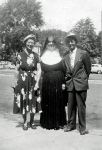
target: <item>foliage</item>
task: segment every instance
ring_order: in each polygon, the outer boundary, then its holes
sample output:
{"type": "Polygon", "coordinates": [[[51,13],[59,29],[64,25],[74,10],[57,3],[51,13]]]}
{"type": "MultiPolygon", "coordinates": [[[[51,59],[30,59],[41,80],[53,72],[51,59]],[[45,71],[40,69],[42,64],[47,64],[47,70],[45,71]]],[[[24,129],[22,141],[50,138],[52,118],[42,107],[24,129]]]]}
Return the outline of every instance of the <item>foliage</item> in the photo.
{"type": "Polygon", "coordinates": [[[39,29],[44,23],[42,17],[41,7],[41,3],[40,2],[36,2],[36,0],[8,0],[8,1],[4,3],[4,4],[0,6],[0,26],[1,42],[5,44],[5,51],[6,55],[10,54],[10,56],[12,52],[19,51],[22,47],[22,39],[29,31],[29,33],[32,32],[34,33],[34,30],[37,34],[36,30],[40,30],[39,29]]]}
{"type": "Polygon", "coordinates": [[[27,37],[27,35],[32,33],[33,32],[29,30],[29,28],[22,26],[16,26],[10,34],[9,33],[10,38],[11,50],[13,50],[13,52],[18,52],[22,51],[23,44],[23,40],[26,35],[27,37]]]}
{"type": "MultiPolygon", "coordinates": [[[[43,48],[45,41],[48,36],[53,36],[59,41],[60,45],[60,48],[61,46],[63,53],[66,49],[66,48],[64,44],[65,37],[67,36],[67,33],[63,31],[55,29],[50,29],[52,30],[47,29],[49,30],[43,30],[39,32],[39,40],[42,46],[42,48],[43,48]]],[[[42,49],[41,48],[41,50],[42,50],[42,49]]]]}
{"type": "Polygon", "coordinates": [[[73,32],[79,35],[81,39],[80,44],[79,42],[78,46],[81,47],[81,49],[88,51],[88,52],[92,57],[98,55],[99,53],[99,52],[96,42],[97,35],[96,35],[94,26],[90,18],[85,18],[87,19],[82,19],[76,23],[75,27],[71,30],[69,31],[72,32],[73,32]]]}
{"type": "Polygon", "coordinates": [[[50,29],[52,30],[44,30],[40,31],[39,36],[39,41],[41,41],[42,45],[44,44],[45,40],[48,36],[53,36],[57,38],[57,40],[58,38],[60,42],[64,42],[65,36],[66,38],[67,33],[63,31],[55,29],[50,29]]]}
{"type": "Polygon", "coordinates": [[[36,2],[36,0],[8,0],[2,7],[1,5],[0,14],[0,18],[1,28],[5,30],[6,28],[6,30],[10,30],[12,27],[16,26],[21,25],[31,28],[33,25],[36,28],[42,26],[43,24],[41,9],[41,4],[40,2],[36,2]]]}
{"type": "Polygon", "coordinates": [[[102,57],[102,32],[101,30],[97,36],[96,40],[96,44],[99,50],[98,56],[102,57]]]}

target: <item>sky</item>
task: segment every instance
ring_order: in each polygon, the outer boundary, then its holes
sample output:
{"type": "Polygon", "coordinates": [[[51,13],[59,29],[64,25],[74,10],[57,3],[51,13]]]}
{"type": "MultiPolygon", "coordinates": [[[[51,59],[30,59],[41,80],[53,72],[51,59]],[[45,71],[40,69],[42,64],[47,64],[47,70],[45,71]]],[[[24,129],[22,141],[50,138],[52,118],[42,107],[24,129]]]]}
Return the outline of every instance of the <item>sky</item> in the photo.
{"type": "Polygon", "coordinates": [[[80,21],[80,19],[86,19],[88,16],[91,19],[93,24],[96,29],[96,33],[97,33],[102,30],[101,29],[102,23],[101,25],[102,19],[102,13],[101,15],[102,7],[102,0],[37,0],[41,2],[42,2],[42,7],[43,17],[46,24],[44,27],[44,29],[50,29],[54,28],[56,29],[60,29],[67,32],[72,29],[77,22],[78,21],[80,21]]]}
{"type": "MultiPolygon", "coordinates": [[[[86,19],[88,16],[92,21],[92,22],[94,25],[96,33],[97,33],[102,30],[101,27],[102,29],[102,0],[36,0],[41,2],[42,8],[41,10],[43,14],[43,19],[45,23],[45,24],[42,29],[57,29],[68,32],[68,31],[72,29],[76,23],[82,19],[86,19]]],[[[5,1],[4,0],[0,0],[0,4],[3,4],[1,3],[5,1]]]]}

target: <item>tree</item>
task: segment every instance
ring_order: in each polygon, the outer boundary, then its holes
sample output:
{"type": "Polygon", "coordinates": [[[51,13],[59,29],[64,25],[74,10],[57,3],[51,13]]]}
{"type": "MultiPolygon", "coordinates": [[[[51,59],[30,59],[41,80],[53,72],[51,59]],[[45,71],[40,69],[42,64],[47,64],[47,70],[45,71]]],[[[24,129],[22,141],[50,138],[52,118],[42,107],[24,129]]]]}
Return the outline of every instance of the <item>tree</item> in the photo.
{"type": "Polygon", "coordinates": [[[89,56],[93,56],[97,55],[98,51],[96,43],[96,37],[97,37],[96,35],[94,26],[90,18],[85,18],[87,19],[82,19],[76,23],[75,27],[68,32],[73,32],[79,35],[81,39],[80,43],[77,45],[80,47],[84,50],[89,51],[87,52],[91,55],[89,56]]]}
{"type": "Polygon", "coordinates": [[[6,44],[4,45],[9,48],[5,50],[7,51],[5,52],[10,51],[10,54],[12,50],[14,51],[18,51],[20,45],[21,48],[22,46],[21,42],[23,37],[28,33],[28,29],[30,33],[35,31],[37,33],[36,31],[39,30],[44,23],[43,19],[42,18],[41,7],[41,3],[36,1],[37,0],[8,0],[8,1],[4,3],[4,4],[0,6],[0,26],[1,42],[6,44]]]}
{"type": "Polygon", "coordinates": [[[58,40],[61,45],[60,45],[62,48],[63,53],[65,51],[65,47],[63,43],[64,43],[64,40],[67,35],[67,33],[63,31],[55,29],[50,29],[52,30],[49,29],[47,30],[43,30],[39,32],[39,37],[38,37],[40,42],[42,46],[42,48],[43,48],[45,41],[48,36],[53,36],[58,40]]]}
{"type": "Polygon", "coordinates": [[[102,32],[101,30],[97,36],[96,41],[97,46],[99,50],[98,56],[101,57],[102,55],[102,32]]]}
{"type": "Polygon", "coordinates": [[[39,41],[41,41],[43,43],[48,36],[54,36],[58,38],[60,42],[63,42],[64,40],[67,35],[67,33],[63,31],[55,29],[50,29],[52,30],[49,29],[47,30],[43,30],[39,32],[39,41]]]}
{"type": "Polygon", "coordinates": [[[7,30],[12,30],[12,27],[16,26],[21,25],[31,28],[32,26],[36,28],[38,28],[43,25],[44,21],[43,23],[41,9],[41,4],[40,2],[36,2],[36,0],[9,0],[1,6],[0,11],[0,21],[2,29],[7,30]]]}

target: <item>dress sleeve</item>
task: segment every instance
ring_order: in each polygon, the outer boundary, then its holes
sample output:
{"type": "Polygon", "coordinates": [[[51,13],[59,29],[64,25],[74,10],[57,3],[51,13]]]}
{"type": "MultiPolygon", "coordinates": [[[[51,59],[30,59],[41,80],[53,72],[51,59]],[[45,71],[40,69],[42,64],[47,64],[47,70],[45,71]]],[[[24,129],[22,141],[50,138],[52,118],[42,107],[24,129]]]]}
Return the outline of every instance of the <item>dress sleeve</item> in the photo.
{"type": "Polygon", "coordinates": [[[64,76],[66,75],[66,69],[65,58],[63,56],[62,60],[62,64],[63,68],[64,76]]]}
{"type": "Polygon", "coordinates": [[[39,55],[37,53],[36,62],[39,63],[41,62],[41,59],[39,55]]]}

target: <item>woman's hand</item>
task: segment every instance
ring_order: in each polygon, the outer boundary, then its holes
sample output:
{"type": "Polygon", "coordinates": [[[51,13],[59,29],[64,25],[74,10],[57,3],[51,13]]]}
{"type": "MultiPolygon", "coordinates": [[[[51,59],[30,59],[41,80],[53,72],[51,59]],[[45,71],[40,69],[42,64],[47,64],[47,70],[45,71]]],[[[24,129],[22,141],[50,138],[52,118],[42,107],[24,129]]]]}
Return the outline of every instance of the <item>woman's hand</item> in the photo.
{"type": "Polygon", "coordinates": [[[40,104],[41,100],[41,98],[40,95],[37,99],[37,103],[38,101],[40,104]]]}
{"type": "Polygon", "coordinates": [[[62,90],[65,90],[65,84],[62,84],[62,90]]]}
{"type": "Polygon", "coordinates": [[[10,87],[13,89],[14,93],[15,91],[15,87],[13,86],[10,87]]]}
{"type": "Polygon", "coordinates": [[[38,85],[37,81],[34,87],[35,92],[39,87],[39,83],[38,85]]]}

